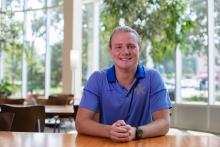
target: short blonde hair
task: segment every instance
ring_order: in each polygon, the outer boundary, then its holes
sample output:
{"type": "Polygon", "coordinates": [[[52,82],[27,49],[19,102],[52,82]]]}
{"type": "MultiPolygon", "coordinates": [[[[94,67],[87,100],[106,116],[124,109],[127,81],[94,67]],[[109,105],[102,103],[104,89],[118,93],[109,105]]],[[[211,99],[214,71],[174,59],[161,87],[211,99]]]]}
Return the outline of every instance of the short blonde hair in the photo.
{"type": "Polygon", "coordinates": [[[138,44],[140,49],[141,47],[141,37],[140,36],[135,30],[128,26],[119,26],[115,28],[113,29],[115,30],[113,30],[109,40],[109,48],[113,47],[112,46],[111,43],[113,35],[118,32],[129,32],[134,34],[137,38],[138,44]]]}

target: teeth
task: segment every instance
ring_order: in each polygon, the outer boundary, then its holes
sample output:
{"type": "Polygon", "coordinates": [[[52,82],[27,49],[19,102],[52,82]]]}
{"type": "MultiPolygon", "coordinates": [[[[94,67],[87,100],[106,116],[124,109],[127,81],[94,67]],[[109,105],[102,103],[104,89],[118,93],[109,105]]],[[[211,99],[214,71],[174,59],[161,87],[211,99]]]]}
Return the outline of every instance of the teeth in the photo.
{"type": "Polygon", "coordinates": [[[132,58],[123,58],[120,60],[130,60],[132,58]]]}

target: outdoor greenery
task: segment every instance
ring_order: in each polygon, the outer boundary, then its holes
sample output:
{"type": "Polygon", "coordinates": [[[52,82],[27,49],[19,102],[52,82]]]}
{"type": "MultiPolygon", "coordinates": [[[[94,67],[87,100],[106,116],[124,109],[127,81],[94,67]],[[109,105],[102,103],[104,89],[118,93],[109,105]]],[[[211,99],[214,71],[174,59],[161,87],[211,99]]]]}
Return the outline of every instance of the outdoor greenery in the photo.
{"type": "MultiPolygon", "coordinates": [[[[27,17],[27,21],[30,25],[29,26],[23,22],[24,20],[19,14],[24,15],[25,11],[23,5],[20,0],[7,0],[5,4],[6,10],[0,12],[0,53],[4,50],[4,79],[20,88],[21,87],[22,69],[22,52],[24,48],[28,66],[28,91],[31,92],[36,90],[42,94],[44,93],[45,69],[45,49],[46,45],[42,44],[42,39],[45,44],[47,36],[46,24],[47,14],[44,8],[49,5],[54,7],[53,10],[49,9],[50,13],[50,20],[51,26],[55,29],[57,34],[60,33],[61,37],[59,36],[55,38],[63,38],[63,27],[61,24],[63,21],[63,15],[62,10],[59,6],[60,4],[62,8],[62,3],[64,1],[58,0],[54,0],[49,2],[40,0],[37,2],[42,4],[42,9],[30,11],[26,12],[27,17]],[[22,12],[11,11],[12,3],[18,5],[22,12]],[[39,51],[39,46],[41,47],[39,51]]],[[[62,40],[58,40],[60,41],[54,43],[50,43],[49,46],[52,52],[51,65],[51,70],[53,71],[51,77],[52,80],[51,85],[52,89],[57,89],[61,84],[61,74],[62,66],[61,68],[62,52],[62,40]]]]}
{"type": "Polygon", "coordinates": [[[8,81],[4,80],[1,80],[0,83],[0,96],[10,96],[16,89],[16,85],[12,84],[11,85],[8,81]]]}
{"type": "Polygon", "coordinates": [[[189,98],[183,99],[186,101],[191,101],[189,102],[194,101],[207,102],[208,102],[208,100],[206,96],[200,95],[198,96],[193,96],[189,98]]]}
{"type": "MultiPolygon", "coordinates": [[[[158,64],[165,60],[173,59],[174,53],[179,44],[182,50],[186,49],[186,40],[187,34],[193,26],[194,23],[191,18],[187,15],[186,10],[186,5],[184,0],[162,0],[164,1],[156,0],[121,0],[117,1],[107,0],[103,0],[103,7],[101,15],[102,21],[102,28],[101,37],[103,45],[108,41],[110,34],[114,27],[121,25],[127,25],[133,27],[141,35],[143,44],[142,45],[144,58],[141,58],[143,63],[147,63],[146,53],[146,49],[150,49],[150,56],[152,57],[155,64],[158,64]]],[[[107,46],[103,46],[101,50],[106,50],[109,48],[107,46]]],[[[102,51],[103,55],[108,51],[102,51]]]]}

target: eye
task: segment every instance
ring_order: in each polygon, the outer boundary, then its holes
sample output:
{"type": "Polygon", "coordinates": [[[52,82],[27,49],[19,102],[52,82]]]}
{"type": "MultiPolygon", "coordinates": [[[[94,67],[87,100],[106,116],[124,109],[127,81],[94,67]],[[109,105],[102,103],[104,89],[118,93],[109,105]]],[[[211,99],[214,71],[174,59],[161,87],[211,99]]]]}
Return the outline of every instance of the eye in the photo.
{"type": "Polygon", "coordinates": [[[128,49],[133,49],[137,47],[134,45],[128,45],[128,49]]]}
{"type": "Polygon", "coordinates": [[[122,48],[122,46],[115,46],[114,48],[118,50],[122,48]]]}

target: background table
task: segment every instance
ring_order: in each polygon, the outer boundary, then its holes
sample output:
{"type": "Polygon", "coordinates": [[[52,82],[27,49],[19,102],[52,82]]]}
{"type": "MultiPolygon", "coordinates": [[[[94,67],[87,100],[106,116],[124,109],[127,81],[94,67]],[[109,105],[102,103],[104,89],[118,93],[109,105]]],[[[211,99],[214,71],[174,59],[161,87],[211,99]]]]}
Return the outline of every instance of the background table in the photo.
{"type": "Polygon", "coordinates": [[[70,117],[74,117],[74,110],[72,105],[45,105],[45,109],[46,117],[52,117],[56,115],[58,115],[60,118],[65,117],[65,118],[70,117]]]}
{"type": "Polygon", "coordinates": [[[11,132],[4,132],[0,131],[0,147],[97,147],[95,146],[102,147],[145,147],[143,146],[150,147],[219,147],[220,145],[220,138],[215,136],[170,136],[170,135],[152,138],[143,139],[138,141],[137,140],[126,143],[115,143],[108,139],[96,137],[87,136],[83,135],[72,134],[52,133],[33,133],[11,132]]]}

